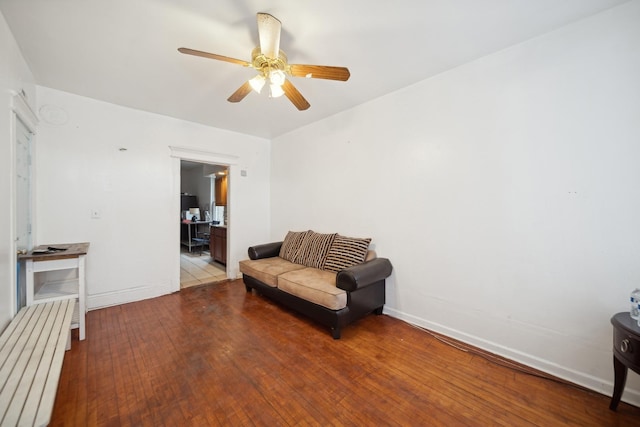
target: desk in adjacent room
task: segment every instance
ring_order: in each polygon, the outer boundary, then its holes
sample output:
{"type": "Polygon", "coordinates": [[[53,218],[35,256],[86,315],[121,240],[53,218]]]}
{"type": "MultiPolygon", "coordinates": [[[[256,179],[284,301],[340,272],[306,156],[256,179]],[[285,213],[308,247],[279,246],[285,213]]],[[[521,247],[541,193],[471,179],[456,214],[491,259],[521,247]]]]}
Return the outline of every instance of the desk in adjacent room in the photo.
{"type": "MultiPolygon", "coordinates": [[[[201,235],[209,234],[209,227],[211,223],[210,221],[198,221],[182,220],[181,223],[182,230],[181,231],[181,244],[188,247],[189,252],[192,252],[192,247],[197,246],[194,242],[193,239],[198,237],[198,229],[206,225],[206,231],[201,235]],[[184,228],[186,228],[186,233],[184,233],[184,228]]],[[[208,236],[206,238],[208,241],[208,236]]]]}

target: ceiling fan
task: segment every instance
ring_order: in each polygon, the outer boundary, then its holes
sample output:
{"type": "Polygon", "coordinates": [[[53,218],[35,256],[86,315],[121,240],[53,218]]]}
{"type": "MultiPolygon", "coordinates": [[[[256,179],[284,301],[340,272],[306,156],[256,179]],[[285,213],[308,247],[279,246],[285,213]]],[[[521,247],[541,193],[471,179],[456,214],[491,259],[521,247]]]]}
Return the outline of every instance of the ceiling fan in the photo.
{"type": "Polygon", "coordinates": [[[271,98],[284,95],[300,110],[305,110],[309,108],[310,104],[287,78],[287,76],[347,81],[350,76],[349,70],[344,67],[313,65],[288,64],[286,54],[279,49],[281,29],[281,22],[268,13],[257,13],[257,20],[260,45],[253,49],[251,62],[220,55],[182,47],[177,50],[181,53],[203,57],[237,64],[255,69],[259,73],[254,77],[246,82],[228,98],[229,102],[240,102],[253,90],[259,93],[268,81],[271,98]]]}

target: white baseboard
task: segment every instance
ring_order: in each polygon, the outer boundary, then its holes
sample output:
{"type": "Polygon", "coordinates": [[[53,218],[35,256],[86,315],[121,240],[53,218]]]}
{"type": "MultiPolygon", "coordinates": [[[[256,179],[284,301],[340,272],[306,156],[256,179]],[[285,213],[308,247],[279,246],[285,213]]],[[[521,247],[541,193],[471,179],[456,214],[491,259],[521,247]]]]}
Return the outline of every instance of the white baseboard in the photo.
{"type": "Polygon", "coordinates": [[[96,309],[128,303],[152,298],[171,293],[168,283],[167,286],[143,286],[121,290],[91,295],[87,295],[87,306],[88,310],[96,309]]]}
{"type": "MultiPolygon", "coordinates": [[[[610,397],[613,392],[613,380],[608,378],[598,378],[583,372],[577,371],[567,367],[501,345],[494,342],[488,341],[445,326],[384,306],[384,314],[405,321],[410,324],[430,330],[463,342],[495,354],[531,367],[610,397]]],[[[640,406],[640,392],[626,387],[621,400],[635,406],[640,406]]]]}

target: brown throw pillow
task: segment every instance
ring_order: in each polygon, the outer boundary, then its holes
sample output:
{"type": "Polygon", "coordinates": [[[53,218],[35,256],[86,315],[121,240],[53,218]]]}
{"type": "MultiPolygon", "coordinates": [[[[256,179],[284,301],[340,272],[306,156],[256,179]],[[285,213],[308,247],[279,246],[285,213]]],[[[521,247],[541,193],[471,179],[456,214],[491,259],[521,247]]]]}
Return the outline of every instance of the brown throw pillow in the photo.
{"type": "Polygon", "coordinates": [[[332,244],[326,257],[323,269],[331,271],[338,272],[344,269],[364,262],[371,239],[369,238],[354,238],[337,235],[332,244]]]}
{"type": "Polygon", "coordinates": [[[307,266],[322,269],[328,252],[337,233],[331,234],[323,234],[309,231],[306,235],[295,257],[293,262],[307,266]]]}
{"type": "Polygon", "coordinates": [[[279,255],[282,258],[289,261],[294,262],[294,259],[308,231],[299,232],[295,232],[289,231],[286,236],[281,247],[279,255]]]}

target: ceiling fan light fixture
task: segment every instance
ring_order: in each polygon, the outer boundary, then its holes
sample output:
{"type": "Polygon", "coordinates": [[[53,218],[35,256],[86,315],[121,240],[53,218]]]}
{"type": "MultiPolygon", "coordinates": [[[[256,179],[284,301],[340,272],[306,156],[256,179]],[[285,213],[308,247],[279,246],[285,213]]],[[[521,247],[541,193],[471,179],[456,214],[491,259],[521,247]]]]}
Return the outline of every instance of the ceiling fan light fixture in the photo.
{"type": "Polygon", "coordinates": [[[272,85],[276,85],[281,86],[283,85],[286,77],[284,72],[281,70],[272,70],[269,75],[269,78],[272,85]]]}
{"type": "Polygon", "coordinates": [[[264,76],[259,74],[249,80],[249,83],[251,87],[255,92],[260,93],[265,84],[266,80],[264,76]]]}
{"type": "Polygon", "coordinates": [[[281,86],[277,84],[271,83],[270,86],[270,97],[275,98],[284,95],[284,91],[281,86]]]}

